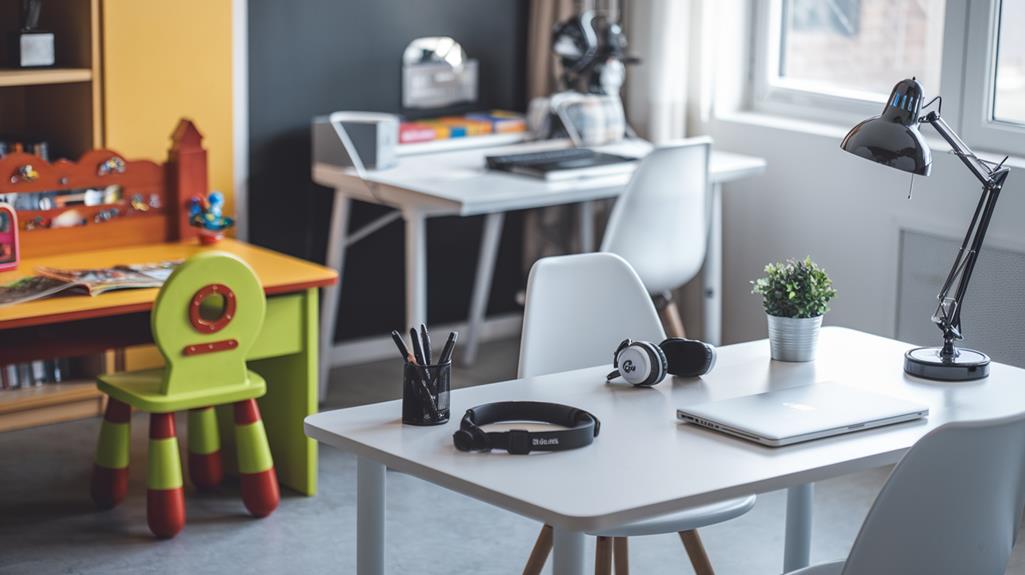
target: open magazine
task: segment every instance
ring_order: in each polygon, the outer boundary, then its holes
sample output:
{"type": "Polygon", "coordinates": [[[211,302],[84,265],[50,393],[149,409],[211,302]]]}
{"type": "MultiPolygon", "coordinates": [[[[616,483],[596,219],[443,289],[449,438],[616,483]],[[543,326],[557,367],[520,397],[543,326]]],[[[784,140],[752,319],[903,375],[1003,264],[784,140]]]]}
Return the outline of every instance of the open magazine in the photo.
{"type": "Polygon", "coordinates": [[[0,307],[6,306],[48,297],[60,293],[84,293],[90,295],[97,295],[111,290],[138,288],[156,288],[162,285],[182,260],[155,263],[115,266],[110,268],[92,269],[62,269],[43,267],[37,268],[38,275],[23,278],[5,286],[0,286],[0,307]]]}

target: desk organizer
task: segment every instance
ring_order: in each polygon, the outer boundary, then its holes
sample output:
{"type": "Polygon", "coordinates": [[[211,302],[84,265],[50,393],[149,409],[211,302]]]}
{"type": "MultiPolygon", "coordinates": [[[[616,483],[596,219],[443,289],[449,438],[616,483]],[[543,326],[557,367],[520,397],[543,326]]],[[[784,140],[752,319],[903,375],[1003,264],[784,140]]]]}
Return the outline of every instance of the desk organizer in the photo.
{"type": "Polygon", "coordinates": [[[442,364],[423,366],[408,362],[404,364],[404,373],[402,408],[402,420],[403,424],[426,426],[443,424],[449,421],[450,413],[449,395],[450,397],[451,361],[442,364]]]}

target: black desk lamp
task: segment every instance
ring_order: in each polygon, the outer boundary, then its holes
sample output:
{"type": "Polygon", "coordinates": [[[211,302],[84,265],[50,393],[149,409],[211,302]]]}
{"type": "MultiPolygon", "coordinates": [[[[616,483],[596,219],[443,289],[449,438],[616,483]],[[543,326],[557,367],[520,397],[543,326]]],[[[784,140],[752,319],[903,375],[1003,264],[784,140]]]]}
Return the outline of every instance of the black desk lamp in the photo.
{"type": "Polygon", "coordinates": [[[943,347],[916,348],[905,353],[905,372],[915,376],[937,380],[958,381],[980,379],[988,376],[990,358],[982,352],[954,346],[954,341],[963,339],[961,331],[961,311],[966,291],[988,228],[999,194],[1009,170],[1002,163],[996,164],[978,158],[939,115],[943,99],[937,97],[922,106],[922,85],[913,78],[903,80],[896,84],[881,115],[861,122],[848,133],[840,145],[843,150],[884,165],[919,175],[929,175],[932,161],[931,152],[918,128],[921,122],[928,122],[950,145],[953,151],[982,184],[983,190],[965,237],[946,280],[938,296],[939,304],[931,319],[943,333],[943,347]],[[937,101],[940,106],[920,118],[919,111],[937,101]],[[953,297],[948,296],[956,281],[956,290],[953,297]]]}

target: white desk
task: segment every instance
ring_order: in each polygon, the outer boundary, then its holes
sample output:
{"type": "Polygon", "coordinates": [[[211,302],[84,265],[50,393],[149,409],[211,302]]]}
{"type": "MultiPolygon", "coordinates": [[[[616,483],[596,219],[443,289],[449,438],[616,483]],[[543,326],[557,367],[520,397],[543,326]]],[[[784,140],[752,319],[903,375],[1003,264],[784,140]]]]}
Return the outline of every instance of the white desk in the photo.
{"type": "MultiPolygon", "coordinates": [[[[447,215],[471,216],[485,214],[486,218],[469,316],[470,326],[461,355],[467,361],[472,361],[476,351],[477,335],[483,320],[505,211],[574,203],[581,204],[581,246],[595,246],[591,200],[617,197],[625,188],[630,175],[582,179],[555,183],[538,179],[491,171],[485,169],[485,156],[570,147],[567,140],[514,144],[513,145],[405,155],[394,168],[368,171],[362,181],[353,169],[317,162],[312,165],[313,181],[334,189],[334,203],[327,249],[327,265],[342,273],[346,247],[400,216],[404,219],[406,232],[406,299],[407,325],[417,325],[427,319],[426,273],[426,218],[447,215]],[[394,207],[397,211],[347,236],[349,203],[353,199],[394,207]]],[[[705,339],[713,343],[719,343],[721,308],[721,183],[759,174],[765,169],[765,160],[713,150],[710,159],[711,205],[710,238],[705,268],[705,339]]],[[[337,310],[338,288],[327,288],[322,308],[321,341],[327,346],[321,356],[321,383],[326,383],[337,310]]],[[[598,149],[636,157],[645,156],[653,147],[645,141],[631,140],[598,149]]]]}
{"type": "MultiPolygon", "coordinates": [[[[715,371],[700,379],[679,379],[648,389],[604,385],[607,366],[457,390],[451,394],[452,417],[447,425],[423,428],[401,425],[399,400],[317,414],[306,418],[305,431],[312,438],[358,455],[357,572],[364,575],[384,572],[384,496],[385,466],[555,526],[555,574],[583,574],[584,533],[723,499],[810,484],[815,481],[894,463],[925,433],[944,422],[1009,415],[1025,407],[1025,370],[994,363],[988,380],[943,385],[909,377],[902,372],[903,354],[910,345],[846,329],[824,328],[817,361],[807,364],[770,362],[767,340],[722,347],[715,371]],[[675,409],[688,404],[831,380],[930,405],[929,419],[778,448],[765,447],[675,421],[675,409]],[[457,452],[450,440],[465,409],[482,403],[502,400],[557,401],[587,410],[601,419],[601,434],[591,446],[571,451],[515,457],[501,452],[485,454],[457,452]]],[[[788,503],[787,533],[788,569],[808,564],[808,555],[794,556],[794,551],[810,549],[810,490],[788,503]]]]}

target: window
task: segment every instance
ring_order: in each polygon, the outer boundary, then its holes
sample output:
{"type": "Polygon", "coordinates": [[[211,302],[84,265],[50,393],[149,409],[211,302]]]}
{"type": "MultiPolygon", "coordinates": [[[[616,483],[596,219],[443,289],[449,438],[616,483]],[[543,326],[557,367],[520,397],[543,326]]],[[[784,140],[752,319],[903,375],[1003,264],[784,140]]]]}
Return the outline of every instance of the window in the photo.
{"type": "Polygon", "coordinates": [[[756,37],[752,50],[752,81],[751,106],[759,111],[845,125],[877,113],[895,83],[901,79],[915,77],[923,84],[927,98],[943,94],[943,116],[974,148],[1025,156],[1025,32],[1025,0],[753,0],[756,37]]]}
{"type": "Polygon", "coordinates": [[[782,0],[781,49],[778,73],[779,80],[795,82],[794,86],[829,92],[851,91],[871,94],[881,101],[887,96],[897,80],[916,75],[926,84],[939,86],[944,0],[927,0],[920,2],[894,2],[886,0],[782,0]]]}
{"type": "Polygon", "coordinates": [[[1025,36],[1021,29],[1025,21],[1025,0],[1004,0],[1000,5],[995,66],[995,84],[993,108],[993,120],[1025,125],[1025,36]]]}

